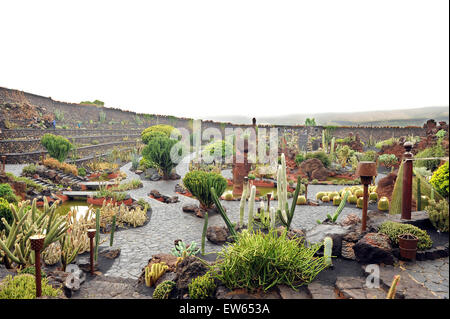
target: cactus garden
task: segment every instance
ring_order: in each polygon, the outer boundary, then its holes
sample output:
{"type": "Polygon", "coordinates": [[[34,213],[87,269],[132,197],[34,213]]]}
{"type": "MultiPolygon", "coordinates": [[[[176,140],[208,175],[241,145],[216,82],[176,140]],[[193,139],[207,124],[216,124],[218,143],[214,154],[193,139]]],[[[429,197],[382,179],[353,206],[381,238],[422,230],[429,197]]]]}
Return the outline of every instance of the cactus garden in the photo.
{"type": "MultiPolygon", "coordinates": [[[[240,8],[221,15],[225,7],[218,8],[208,21],[187,7],[179,10],[150,7],[133,6],[133,14],[147,14],[130,22],[127,6],[109,16],[92,5],[92,29],[101,25],[102,36],[93,38],[82,23],[70,33],[64,18],[59,21],[63,33],[51,51],[38,40],[31,43],[22,33],[14,34],[20,20],[30,34],[35,28],[47,43],[53,43],[41,21],[54,21],[45,13],[35,24],[20,16],[5,27],[4,41],[15,41],[0,53],[5,65],[0,72],[0,304],[9,299],[149,299],[205,304],[231,300],[329,299],[340,303],[342,299],[449,299],[449,126],[448,99],[435,97],[439,92],[448,93],[432,74],[416,75],[418,61],[434,70],[432,63],[444,50],[430,46],[443,18],[436,18],[417,29],[405,22],[410,15],[422,22],[426,4],[415,15],[399,11],[389,33],[381,28],[391,20],[384,12],[395,12],[394,4],[375,19],[384,22],[367,24],[370,7],[352,28],[355,37],[348,38],[349,31],[341,29],[343,21],[355,22],[343,4],[305,25],[313,10],[291,10],[296,17],[289,21],[290,9],[268,8],[262,1],[249,11],[244,0],[240,8]],[[404,52],[385,43],[399,44],[399,38],[386,38],[391,34],[407,33],[417,46],[404,52]],[[43,60],[44,69],[21,70],[20,54],[43,60]],[[57,50],[63,50],[66,61],[81,61],[76,71],[69,62],[54,68],[57,50]],[[434,89],[425,100],[415,96],[425,92],[425,83],[434,89]],[[425,47],[435,55],[415,55],[418,47],[425,47]],[[382,49],[383,54],[372,55],[366,48],[382,49]],[[14,75],[7,64],[15,65],[21,77],[14,75]],[[397,64],[384,67],[386,55],[397,64]],[[382,70],[384,75],[375,82],[368,81],[382,70]],[[59,71],[66,68],[76,82],[59,71]],[[422,77],[428,80],[419,87],[414,85],[422,77]],[[343,14],[339,21],[330,22],[337,13],[343,14]],[[73,50],[81,48],[84,54],[73,55],[73,50]],[[355,61],[364,56],[364,68],[355,61]],[[42,92],[52,92],[54,98],[44,96],[42,92]],[[321,42],[336,46],[320,48],[321,42]],[[69,48],[63,39],[74,41],[69,48]],[[357,42],[359,47],[342,46],[357,42]],[[195,21],[202,27],[191,29],[195,21]],[[140,39],[138,48],[131,42],[140,39]],[[326,27],[320,34],[318,25],[326,27]]],[[[0,21],[0,26],[19,10],[11,3],[0,21]]],[[[145,306],[153,312],[151,301],[145,306]]]]}

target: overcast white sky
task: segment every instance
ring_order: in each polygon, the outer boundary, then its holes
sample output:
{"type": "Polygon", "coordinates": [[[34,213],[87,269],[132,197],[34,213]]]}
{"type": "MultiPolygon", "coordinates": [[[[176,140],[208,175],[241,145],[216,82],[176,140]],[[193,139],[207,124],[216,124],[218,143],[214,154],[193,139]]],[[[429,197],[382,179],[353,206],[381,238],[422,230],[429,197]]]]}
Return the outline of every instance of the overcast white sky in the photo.
{"type": "Polygon", "coordinates": [[[260,114],[265,116],[282,114],[372,110],[432,106],[447,106],[449,102],[449,0],[399,1],[335,1],[202,0],[121,1],[0,1],[0,86],[21,90],[69,102],[100,99],[108,106],[142,112],[204,118],[209,114],[260,114]]]}

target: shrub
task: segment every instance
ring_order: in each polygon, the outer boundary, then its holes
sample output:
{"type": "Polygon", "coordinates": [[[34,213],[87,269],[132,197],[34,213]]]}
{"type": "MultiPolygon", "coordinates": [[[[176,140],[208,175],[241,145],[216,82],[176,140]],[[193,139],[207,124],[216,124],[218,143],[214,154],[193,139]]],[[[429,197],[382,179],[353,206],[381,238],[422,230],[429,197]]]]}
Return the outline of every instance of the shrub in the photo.
{"type": "Polygon", "coordinates": [[[176,135],[180,133],[178,129],[177,129],[172,126],[163,124],[159,124],[147,128],[142,131],[141,134],[142,143],[147,144],[151,141],[150,140],[156,137],[159,137],[164,136],[168,138],[170,138],[173,130],[176,135]]]}
{"type": "Polygon", "coordinates": [[[329,156],[324,152],[322,151],[318,151],[314,152],[311,152],[306,154],[305,156],[305,160],[313,158],[317,158],[318,159],[322,162],[325,167],[329,167],[329,166],[331,163],[329,156]]]}
{"type": "Polygon", "coordinates": [[[438,192],[440,194],[444,197],[448,197],[449,195],[449,163],[447,160],[447,162],[439,167],[433,174],[430,180],[430,182],[438,192]]]}
{"type": "Polygon", "coordinates": [[[163,178],[167,180],[169,175],[173,168],[177,165],[172,160],[171,152],[172,148],[178,141],[171,139],[167,137],[160,136],[158,137],[152,138],[144,148],[142,152],[143,157],[149,161],[157,165],[163,172],[163,178]]]}
{"type": "Polygon", "coordinates": [[[305,156],[304,155],[300,153],[301,154],[297,154],[295,158],[295,162],[298,167],[305,159],[305,156]]]}
{"type": "Polygon", "coordinates": [[[248,179],[251,180],[255,180],[256,178],[256,176],[255,175],[250,173],[249,175],[248,173],[248,179]]]}
{"type": "MultiPolygon", "coordinates": [[[[34,276],[35,276],[35,266],[29,266],[27,267],[26,267],[21,270],[20,269],[20,274],[30,274],[34,276]]],[[[46,278],[47,276],[45,272],[41,269],[41,278],[46,278]]]]}
{"type": "Polygon", "coordinates": [[[409,224],[405,224],[389,221],[385,221],[387,222],[382,223],[380,227],[378,232],[381,233],[386,234],[394,244],[398,245],[398,237],[399,235],[408,233],[417,236],[419,240],[417,246],[418,250],[425,250],[431,248],[433,243],[430,237],[427,232],[415,226],[409,224]]]}
{"type": "Polygon", "coordinates": [[[430,221],[436,229],[442,232],[449,232],[449,206],[447,200],[442,200],[437,203],[433,200],[429,200],[429,205],[424,208],[428,212],[430,221]]]}
{"type": "Polygon", "coordinates": [[[139,162],[139,166],[141,166],[146,169],[153,168],[157,168],[157,165],[154,163],[148,160],[149,159],[142,158],[139,162]]]}
{"type": "Polygon", "coordinates": [[[316,179],[313,179],[311,182],[311,184],[315,185],[319,183],[320,182],[316,179]]]}
{"type": "Polygon", "coordinates": [[[51,157],[56,159],[61,162],[62,162],[66,159],[69,152],[73,147],[71,143],[66,138],[47,133],[41,139],[41,143],[47,150],[51,157]]]}
{"type": "Polygon", "coordinates": [[[188,189],[190,193],[198,199],[200,203],[203,208],[210,208],[213,204],[213,200],[211,194],[211,187],[214,187],[217,196],[220,197],[226,189],[227,183],[226,179],[218,173],[198,171],[191,171],[187,173],[183,179],[183,185],[188,189]]]}
{"type": "Polygon", "coordinates": [[[210,273],[206,273],[205,275],[194,278],[188,286],[189,291],[189,295],[191,299],[206,299],[211,298],[215,290],[216,286],[214,280],[211,276],[210,273]]]}
{"type": "Polygon", "coordinates": [[[378,156],[376,151],[370,150],[365,152],[359,156],[359,161],[371,161],[375,162],[378,156]]]}
{"type": "Polygon", "coordinates": [[[86,176],[87,172],[86,174],[86,169],[83,167],[79,167],[77,171],[78,171],[78,175],[83,177],[86,176]]]}
{"type": "Polygon", "coordinates": [[[2,218],[6,218],[5,219],[10,226],[13,220],[13,216],[10,207],[10,203],[6,200],[4,198],[0,198],[0,231],[2,231],[5,227],[2,221],[1,222],[2,218]]]}
{"type": "Polygon", "coordinates": [[[397,157],[393,154],[383,154],[378,157],[378,161],[388,168],[389,168],[398,163],[398,161],[397,157]]]}
{"type": "Polygon", "coordinates": [[[427,148],[413,156],[415,157],[414,166],[417,167],[426,167],[429,171],[434,171],[438,168],[440,164],[440,160],[439,159],[429,160],[417,160],[418,159],[422,158],[441,157],[445,156],[445,152],[441,145],[435,145],[435,146],[428,148],[427,148]]]}
{"type": "Polygon", "coordinates": [[[53,158],[47,158],[43,160],[44,167],[45,166],[54,169],[58,169],[63,171],[68,174],[77,175],[78,175],[78,171],[77,166],[66,163],[62,163],[57,160],[53,158]]]}
{"type": "Polygon", "coordinates": [[[223,160],[228,157],[228,156],[233,155],[233,144],[229,143],[228,141],[222,140],[217,140],[219,141],[212,142],[205,146],[203,151],[202,152],[202,156],[205,157],[211,157],[215,160],[223,160]],[[217,152],[219,154],[214,154],[217,152]],[[219,151],[216,150],[219,149],[219,151]]]}
{"type": "Polygon", "coordinates": [[[167,280],[157,286],[154,291],[152,297],[154,299],[168,299],[169,296],[171,292],[176,285],[177,284],[173,281],[167,280]]]}
{"type": "MultiPolygon", "coordinates": [[[[28,274],[23,274],[14,276],[8,275],[0,287],[1,287],[0,294],[0,299],[36,299],[36,291],[35,276],[28,274]]],[[[42,291],[42,296],[57,297],[63,294],[60,289],[56,289],[49,285],[47,279],[43,278],[41,287],[42,291]]]]}
{"type": "Polygon", "coordinates": [[[11,203],[15,203],[17,202],[17,198],[12,188],[9,184],[5,183],[1,184],[0,185],[0,197],[11,203]]]}
{"type": "Polygon", "coordinates": [[[22,174],[25,175],[34,175],[36,172],[36,166],[33,164],[32,164],[25,166],[22,170],[22,174]]]}
{"type": "Polygon", "coordinates": [[[397,140],[396,138],[389,138],[391,139],[384,140],[376,143],[375,146],[377,149],[381,149],[384,146],[390,146],[394,144],[394,143],[398,141],[397,140]]]}
{"type": "Polygon", "coordinates": [[[326,266],[324,257],[314,257],[323,244],[318,244],[307,247],[301,239],[297,238],[291,240],[287,238],[287,234],[285,230],[278,236],[277,231],[270,229],[268,234],[244,231],[238,235],[238,239],[233,243],[224,247],[218,254],[218,259],[212,270],[212,275],[230,289],[239,288],[254,290],[261,288],[265,291],[279,284],[285,284],[294,288],[311,282],[326,266]]]}

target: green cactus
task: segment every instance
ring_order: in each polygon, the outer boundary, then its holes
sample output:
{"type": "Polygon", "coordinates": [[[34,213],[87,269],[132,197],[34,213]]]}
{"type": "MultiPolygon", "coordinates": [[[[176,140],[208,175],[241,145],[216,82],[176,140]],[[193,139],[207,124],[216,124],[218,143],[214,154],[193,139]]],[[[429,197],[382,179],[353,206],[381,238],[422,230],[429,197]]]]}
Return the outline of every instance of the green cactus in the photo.
{"type": "Polygon", "coordinates": [[[324,251],[325,263],[328,267],[331,266],[332,266],[332,258],[331,260],[332,254],[333,242],[332,238],[327,236],[327,237],[324,238],[324,251]]]}
{"type": "Polygon", "coordinates": [[[161,276],[167,271],[169,267],[163,262],[159,263],[155,263],[151,265],[151,268],[148,266],[145,267],[145,283],[147,287],[152,287],[161,276]]]}
{"type": "Polygon", "coordinates": [[[254,186],[252,186],[250,192],[249,204],[248,221],[248,230],[251,231],[253,230],[253,223],[255,212],[255,203],[256,191],[256,187],[254,186]]]}
{"type": "Polygon", "coordinates": [[[241,196],[240,205],[240,220],[239,224],[242,226],[244,223],[244,222],[245,204],[247,196],[247,187],[244,187],[243,192],[241,196]]]}
{"type": "Polygon", "coordinates": [[[299,196],[297,200],[297,205],[306,205],[307,201],[305,196],[299,196]]]}
{"type": "Polygon", "coordinates": [[[188,286],[189,294],[190,299],[206,299],[211,298],[215,290],[216,286],[214,279],[209,273],[204,274],[206,275],[195,277],[188,286]]]}
{"type": "Polygon", "coordinates": [[[378,199],[378,194],[375,192],[371,192],[369,195],[369,200],[372,201],[377,201],[378,199]]]}
{"type": "Polygon", "coordinates": [[[100,210],[98,207],[96,210],[96,230],[95,239],[94,256],[94,260],[97,261],[98,257],[98,248],[100,240],[100,210]]]}
{"type": "Polygon", "coordinates": [[[301,178],[300,174],[297,178],[297,182],[296,189],[294,193],[293,198],[290,209],[287,200],[285,202],[285,208],[284,213],[286,214],[283,214],[281,210],[278,210],[277,213],[283,225],[288,229],[289,229],[295,212],[296,205],[300,190],[301,186],[301,178]]]}
{"type": "Polygon", "coordinates": [[[334,197],[333,200],[333,205],[335,206],[339,206],[342,200],[340,196],[336,196],[338,197],[334,197]]]}
{"type": "Polygon", "coordinates": [[[237,238],[237,233],[233,225],[226,214],[215,192],[215,191],[214,187],[211,187],[211,195],[212,199],[216,206],[216,207],[224,221],[232,237],[237,238]]]}
{"type": "Polygon", "coordinates": [[[359,197],[357,200],[356,207],[357,205],[357,207],[362,209],[363,207],[363,201],[364,201],[363,197],[359,197]]]}
{"type": "Polygon", "coordinates": [[[318,192],[316,195],[316,200],[322,200],[322,197],[326,195],[326,192],[318,192]]]}
{"type": "Polygon", "coordinates": [[[5,227],[5,231],[0,232],[0,249],[4,256],[3,260],[7,268],[11,267],[13,262],[19,265],[30,265],[34,264],[34,253],[31,248],[31,243],[29,239],[32,235],[41,234],[46,234],[42,251],[52,243],[60,240],[64,235],[69,227],[65,221],[65,216],[56,216],[56,210],[57,206],[56,202],[50,207],[46,198],[44,196],[44,205],[42,211],[37,209],[37,199],[33,200],[31,207],[29,205],[29,201],[22,202],[17,209],[12,203],[10,207],[13,218],[12,224],[8,223],[5,218],[1,219],[5,227]]]}
{"type": "Polygon", "coordinates": [[[348,190],[345,194],[331,219],[332,222],[335,223],[340,214],[343,210],[345,206],[347,199],[350,194],[350,193],[348,190]]]}
{"type": "Polygon", "coordinates": [[[177,284],[173,281],[166,280],[157,286],[154,291],[152,297],[154,299],[168,299],[169,296],[173,289],[174,289],[176,285],[177,284]]]}
{"type": "Polygon", "coordinates": [[[205,242],[208,224],[208,212],[205,212],[205,214],[204,219],[205,219],[203,228],[201,244],[201,254],[204,255],[205,253],[205,242]]]}
{"type": "Polygon", "coordinates": [[[377,207],[380,211],[388,211],[389,209],[389,202],[388,198],[383,196],[383,198],[382,196],[378,202],[377,207]]]}
{"type": "Polygon", "coordinates": [[[352,194],[348,196],[347,200],[349,204],[355,204],[357,203],[357,199],[358,199],[356,195],[352,194]]]}
{"type": "Polygon", "coordinates": [[[116,226],[116,215],[114,214],[112,218],[112,222],[110,238],[110,246],[113,246],[114,235],[116,226]]]}
{"type": "Polygon", "coordinates": [[[325,202],[330,202],[330,199],[328,195],[326,195],[322,197],[322,201],[325,202]]]}
{"type": "Polygon", "coordinates": [[[417,179],[417,188],[416,199],[416,203],[417,211],[423,210],[422,209],[422,203],[421,186],[420,188],[421,180],[419,179],[417,179]]]}
{"type": "Polygon", "coordinates": [[[429,215],[429,219],[434,227],[441,232],[449,232],[449,206],[446,200],[442,200],[437,203],[433,200],[430,200],[428,204],[425,208],[429,215]]]}

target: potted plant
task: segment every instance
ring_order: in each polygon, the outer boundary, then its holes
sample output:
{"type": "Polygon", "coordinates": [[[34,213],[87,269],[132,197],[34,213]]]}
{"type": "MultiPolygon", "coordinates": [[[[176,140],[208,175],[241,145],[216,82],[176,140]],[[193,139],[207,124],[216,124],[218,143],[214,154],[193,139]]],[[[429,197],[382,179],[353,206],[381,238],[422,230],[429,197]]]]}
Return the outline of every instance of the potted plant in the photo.
{"type": "Polygon", "coordinates": [[[398,236],[398,239],[400,251],[400,256],[403,258],[411,260],[415,260],[416,258],[417,247],[418,241],[418,237],[414,235],[409,233],[405,233],[398,236]]]}

